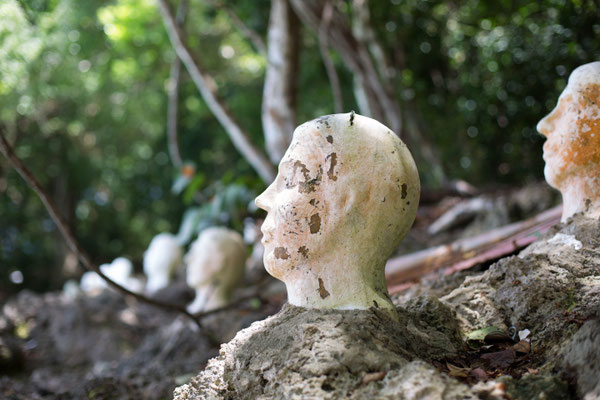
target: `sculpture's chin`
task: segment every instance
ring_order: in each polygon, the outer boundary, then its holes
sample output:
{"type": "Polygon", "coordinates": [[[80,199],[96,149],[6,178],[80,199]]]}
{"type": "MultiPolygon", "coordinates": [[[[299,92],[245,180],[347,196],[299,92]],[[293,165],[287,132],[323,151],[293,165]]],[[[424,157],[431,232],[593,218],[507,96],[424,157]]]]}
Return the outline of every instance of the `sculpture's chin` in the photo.
{"type": "Polygon", "coordinates": [[[557,189],[559,189],[559,173],[552,168],[549,164],[546,164],[544,170],[544,175],[546,180],[549,185],[557,189]]]}
{"type": "Polygon", "coordinates": [[[285,274],[289,267],[288,264],[280,260],[276,260],[272,252],[265,252],[263,259],[265,269],[270,275],[279,280],[284,280],[285,274]]]}

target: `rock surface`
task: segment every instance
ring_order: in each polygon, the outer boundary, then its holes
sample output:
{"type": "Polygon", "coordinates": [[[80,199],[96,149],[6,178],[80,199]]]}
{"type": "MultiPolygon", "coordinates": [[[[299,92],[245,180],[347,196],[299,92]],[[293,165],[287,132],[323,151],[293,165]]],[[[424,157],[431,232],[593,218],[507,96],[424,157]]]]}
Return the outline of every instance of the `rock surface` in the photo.
{"type": "MultiPolygon", "coordinates": [[[[128,299],[113,291],[105,291],[96,296],[81,295],[71,298],[59,293],[36,294],[28,291],[23,291],[0,308],[0,399],[26,400],[45,399],[141,399],[156,400],[170,398],[175,387],[187,381],[206,365],[208,359],[218,354],[218,349],[186,319],[128,299]]],[[[202,321],[218,341],[230,340],[238,330],[278,310],[270,306],[262,310],[254,310],[247,308],[209,316],[202,321]]],[[[183,286],[173,286],[160,290],[161,298],[184,304],[190,288],[183,286]]]]}
{"type": "Polygon", "coordinates": [[[439,382],[445,382],[449,388],[441,390],[461,395],[453,398],[463,398],[468,388],[457,381],[441,374],[424,361],[411,361],[418,357],[430,360],[434,357],[451,357],[457,355],[462,346],[458,331],[451,326],[433,326],[439,316],[452,316],[452,311],[435,299],[414,303],[411,312],[401,310],[400,321],[393,320],[386,313],[374,308],[367,310],[336,310],[306,309],[286,304],[280,313],[239,332],[232,341],[222,346],[220,356],[210,361],[206,369],[188,385],[178,388],[175,393],[175,399],[219,398],[246,399],[284,398],[288,399],[315,398],[324,399],[347,398],[370,398],[380,392],[383,384],[386,394],[395,398],[404,391],[413,388],[415,397],[420,393],[434,393],[439,390],[439,382]]]}
{"type": "Polygon", "coordinates": [[[449,290],[437,289],[444,296],[439,299],[426,295],[395,297],[399,318],[396,322],[375,310],[309,310],[288,305],[278,314],[239,332],[232,341],[222,346],[218,357],[209,361],[208,367],[188,384],[176,389],[174,397],[178,400],[224,398],[239,399],[296,398],[450,399],[477,398],[549,399],[594,399],[600,397],[599,376],[600,308],[600,221],[578,217],[556,227],[518,255],[500,260],[485,271],[464,276],[462,284],[448,279],[449,290]],[[474,350],[465,344],[466,336],[475,330],[495,326],[502,332],[531,331],[526,349],[515,352],[517,344],[507,337],[502,351],[490,350],[494,344],[474,350]],[[510,354],[508,358],[498,360],[499,354],[510,354]]]}

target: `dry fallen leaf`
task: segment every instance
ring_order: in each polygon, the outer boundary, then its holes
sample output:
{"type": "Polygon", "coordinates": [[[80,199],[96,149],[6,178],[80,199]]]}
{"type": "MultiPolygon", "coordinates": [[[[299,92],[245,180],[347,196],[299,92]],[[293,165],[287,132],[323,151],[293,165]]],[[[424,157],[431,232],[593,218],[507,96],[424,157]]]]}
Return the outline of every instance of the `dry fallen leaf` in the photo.
{"type": "Polygon", "coordinates": [[[531,374],[536,375],[540,372],[537,369],[527,368],[527,371],[531,374]]]}
{"type": "Polygon", "coordinates": [[[481,356],[482,359],[486,359],[490,361],[490,366],[493,368],[506,368],[511,365],[514,361],[516,356],[515,352],[512,348],[508,348],[508,349],[501,351],[485,354],[481,356]]]}
{"type": "Polygon", "coordinates": [[[455,377],[461,377],[465,378],[469,376],[470,368],[463,368],[456,366],[453,365],[446,362],[446,365],[449,370],[449,375],[455,377]]]}
{"type": "Polygon", "coordinates": [[[487,373],[481,368],[476,368],[470,371],[470,375],[474,377],[478,380],[486,380],[489,378],[487,373]]]}
{"type": "Polygon", "coordinates": [[[524,340],[521,340],[513,346],[513,349],[517,352],[526,354],[530,352],[530,343],[524,340]]]}
{"type": "Polygon", "coordinates": [[[387,372],[375,372],[371,373],[367,373],[363,378],[363,384],[367,384],[371,382],[378,381],[382,380],[385,376],[387,372]]]}
{"type": "Polygon", "coordinates": [[[497,327],[492,326],[488,326],[488,327],[471,332],[467,337],[467,344],[472,347],[479,347],[485,344],[501,341],[505,341],[510,339],[506,332],[501,329],[497,327]]]}

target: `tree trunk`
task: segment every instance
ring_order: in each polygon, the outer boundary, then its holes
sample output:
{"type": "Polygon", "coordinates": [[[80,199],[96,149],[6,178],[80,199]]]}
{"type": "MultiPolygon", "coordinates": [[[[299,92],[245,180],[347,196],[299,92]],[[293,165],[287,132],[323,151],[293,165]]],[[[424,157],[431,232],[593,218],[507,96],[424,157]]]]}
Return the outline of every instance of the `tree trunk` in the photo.
{"type": "MultiPolygon", "coordinates": [[[[445,176],[434,148],[427,139],[424,131],[417,129],[406,129],[403,125],[403,113],[394,90],[393,75],[390,63],[386,61],[385,54],[382,46],[378,43],[370,24],[367,1],[355,0],[353,4],[354,18],[353,30],[345,16],[338,11],[334,9],[327,32],[330,44],[340,55],[355,77],[355,91],[362,112],[368,109],[373,117],[382,121],[404,140],[411,149],[417,160],[423,160],[418,164],[431,166],[434,171],[435,181],[443,181],[445,176]]],[[[316,0],[290,0],[296,12],[302,21],[314,31],[318,33],[324,2],[316,0]]],[[[411,115],[408,119],[413,122],[411,115]]]]}
{"type": "MultiPolygon", "coordinates": [[[[168,95],[167,133],[169,154],[173,165],[176,169],[181,169],[183,162],[180,152],[178,142],[178,125],[177,121],[178,115],[179,95],[181,76],[181,62],[180,58],[176,56],[173,61],[171,67],[169,80],[168,95]]],[[[182,0],[177,11],[176,22],[177,26],[181,28],[184,23],[187,10],[187,0],[182,0]]]]}
{"type": "Polygon", "coordinates": [[[272,0],[270,20],[269,21],[267,51],[267,66],[263,93],[262,118],[267,153],[273,163],[279,163],[291,141],[293,131],[296,125],[296,80],[298,68],[299,38],[299,26],[297,18],[287,0],[272,0]]]}

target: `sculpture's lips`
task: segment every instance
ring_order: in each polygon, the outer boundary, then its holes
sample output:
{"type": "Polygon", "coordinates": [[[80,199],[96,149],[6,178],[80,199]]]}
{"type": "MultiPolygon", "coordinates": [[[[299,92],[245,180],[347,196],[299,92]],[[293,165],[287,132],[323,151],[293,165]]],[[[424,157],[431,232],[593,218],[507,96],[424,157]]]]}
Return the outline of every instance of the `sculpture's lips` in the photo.
{"type": "Polygon", "coordinates": [[[272,236],[271,232],[267,231],[266,232],[261,229],[261,231],[263,234],[261,241],[261,242],[263,245],[271,240],[272,236]]]}

